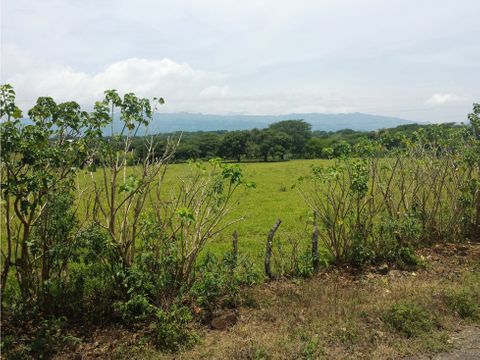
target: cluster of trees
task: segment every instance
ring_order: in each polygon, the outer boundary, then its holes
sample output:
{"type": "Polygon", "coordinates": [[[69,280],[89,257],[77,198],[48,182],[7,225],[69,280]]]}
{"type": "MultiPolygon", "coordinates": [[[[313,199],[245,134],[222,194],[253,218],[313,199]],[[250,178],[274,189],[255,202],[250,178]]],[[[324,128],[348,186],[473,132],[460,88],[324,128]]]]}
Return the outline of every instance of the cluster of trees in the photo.
{"type": "MultiPolygon", "coordinates": [[[[218,157],[239,162],[244,161],[278,161],[290,159],[313,158],[334,158],[346,155],[363,156],[362,149],[366,144],[375,144],[378,151],[383,153],[396,148],[405,148],[409,142],[417,142],[419,131],[431,137],[442,130],[466,128],[465,126],[453,123],[426,125],[412,124],[376,131],[358,131],[347,129],[335,131],[312,131],[310,124],[302,120],[286,120],[274,123],[263,129],[241,130],[237,131],[187,132],[181,134],[182,140],[175,154],[175,161],[206,159],[218,157]]],[[[132,145],[135,160],[143,160],[146,138],[138,137],[133,140],[132,145]]],[[[162,153],[164,145],[168,138],[180,136],[180,133],[166,133],[156,135],[158,149],[157,153],[162,153]]]]}
{"type": "MultiPolygon", "coordinates": [[[[245,159],[269,161],[274,160],[284,160],[288,158],[303,158],[306,145],[312,136],[311,125],[302,120],[286,120],[271,124],[268,128],[236,131],[194,132],[181,133],[182,141],[175,155],[176,160],[205,159],[219,157],[240,162],[245,159]]],[[[132,142],[132,147],[135,151],[135,159],[141,159],[144,155],[143,150],[146,139],[138,137],[132,142]]],[[[173,134],[160,134],[156,135],[159,148],[157,152],[161,152],[163,144],[171,137],[178,137],[179,133],[173,134]]]]}

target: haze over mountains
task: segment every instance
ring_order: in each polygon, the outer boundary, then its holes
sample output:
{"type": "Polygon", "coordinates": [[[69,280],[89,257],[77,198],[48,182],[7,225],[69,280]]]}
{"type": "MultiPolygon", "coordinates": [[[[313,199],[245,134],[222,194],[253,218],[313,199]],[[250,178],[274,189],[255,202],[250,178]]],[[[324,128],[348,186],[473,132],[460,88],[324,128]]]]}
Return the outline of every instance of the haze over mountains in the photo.
{"type": "Polygon", "coordinates": [[[265,128],[270,124],[278,121],[294,119],[297,120],[302,119],[311,124],[313,130],[334,131],[344,129],[363,130],[368,131],[392,127],[405,124],[415,123],[415,121],[392,117],[358,113],[334,114],[310,113],[297,113],[281,115],[239,115],[235,114],[223,115],[218,115],[195,113],[158,113],[155,117],[149,127],[149,134],[182,131],[191,131],[240,130],[256,128],[265,128]]]}

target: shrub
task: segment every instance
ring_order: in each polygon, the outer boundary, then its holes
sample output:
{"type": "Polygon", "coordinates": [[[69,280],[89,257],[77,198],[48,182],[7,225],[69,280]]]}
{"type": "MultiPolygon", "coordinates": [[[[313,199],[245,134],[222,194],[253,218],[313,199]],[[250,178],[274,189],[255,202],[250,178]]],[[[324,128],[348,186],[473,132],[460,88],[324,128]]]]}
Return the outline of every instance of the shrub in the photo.
{"type": "MultiPolygon", "coordinates": [[[[302,241],[305,235],[303,232],[298,232],[287,237],[286,241],[283,241],[281,236],[274,238],[273,243],[273,260],[276,276],[288,278],[295,277],[306,278],[310,277],[314,274],[313,261],[313,255],[311,249],[303,246],[302,241]]],[[[326,261],[326,257],[320,254],[319,259],[324,265],[326,261]]]]}
{"type": "Polygon", "coordinates": [[[416,255],[415,256],[415,251],[410,247],[409,247],[404,246],[399,248],[396,262],[402,267],[414,267],[419,265],[419,261],[416,255]]]}
{"type": "Polygon", "coordinates": [[[306,278],[310,277],[314,274],[313,259],[312,253],[310,250],[306,250],[300,255],[296,264],[294,272],[296,276],[303,277],[301,278],[306,278]]]}
{"type": "Polygon", "coordinates": [[[408,338],[417,336],[424,332],[428,332],[433,329],[435,322],[424,308],[417,304],[412,302],[403,302],[401,303],[397,303],[391,306],[389,310],[383,314],[382,321],[391,329],[400,333],[408,338]]]}
{"type": "Polygon", "coordinates": [[[352,245],[348,254],[348,262],[354,266],[358,267],[362,267],[368,264],[374,260],[376,254],[375,253],[371,246],[361,239],[356,238],[356,239],[352,241],[352,245]]]}
{"type": "Polygon", "coordinates": [[[467,288],[463,288],[458,290],[453,290],[445,295],[445,301],[448,307],[459,316],[464,319],[480,319],[480,292],[473,289],[467,288]]]}
{"type": "Polygon", "coordinates": [[[62,347],[76,344],[80,340],[65,331],[66,318],[48,318],[40,321],[35,325],[31,324],[27,325],[27,332],[20,337],[16,337],[12,335],[3,336],[1,346],[3,355],[4,353],[7,359],[47,359],[51,357],[62,347]]]}
{"type": "Polygon", "coordinates": [[[236,260],[232,253],[227,252],[221,260],[211,253],[207,253],[205,257],[199,266],[197,271],[199,275],[192,286],[191,293],[196,303],[206,310],[213,311],[216,306],[221,305],[231,307],[236,307],[245,300],[240,291],[242,286],[252,285],[260,280],[258,274],[253,271],[253,267],[249,259],[243,256],[239,256],[236,260]]]}
{"type": "Polygon", "coordinates": [[[166,311],[159,309],[155,312],[155,321],[151,326],[151,331],[150,336],[156,346],[162,351],[175,352],[182,349],[188,348],[198,342],[198,335],[191,329],[188,326],[192,319],[192,315],[190,311],[187,307],[181,306],[174,304],[166,311]]]}
{"type": "Polygon", "coordinates": [[[132,323],[148,319],[152,314],[155,309],[155,307],[151,305],[147,297],[141,294],[135,294],[127,301],[118,301],[113,304],[113,309],[120,318],[126,323],[132,323]]]}

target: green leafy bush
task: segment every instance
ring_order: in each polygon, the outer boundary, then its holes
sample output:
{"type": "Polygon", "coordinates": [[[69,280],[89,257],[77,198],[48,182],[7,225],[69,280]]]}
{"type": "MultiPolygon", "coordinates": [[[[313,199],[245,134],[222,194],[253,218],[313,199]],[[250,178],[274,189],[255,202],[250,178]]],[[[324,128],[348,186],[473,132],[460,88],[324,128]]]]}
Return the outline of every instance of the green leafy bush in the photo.
{"type": "Polygon", "coordinates": [[[431,331],[435,327],[435,322],[426,310],[421,306],[412,302],[403,302],[392,305],[390,309],[382,315],[382,321],[391,329],[400,333],[408,338],[417,336],[423,333],[431,331]]]}
{"type": "Polygon", "coordinates": [[[174,304],[166,310],[157,309],[155,313],[155,320],[150,327],[151,332],[150,333],[151,338],[157,347],[162,351],[175,352],[181,349],[187,348],[195,344],[199,339],[195,331],[188,327],[192,319],[192,315],[190,311],[187,307],[174,304]]]}
{"type": "Polygon", "coordinates": [[[357,237],[352,241],[351,249],[350,247],[347,260],[352,265],[360,268],[374,261],[376,256],[375,251],[371,248],[373,247],[364,240],[357,237]]]}
{"type": "Polygon", "coordinates": [[[252,285],[259,281],[259,275],[252,270],[253,266],[249,259],[243,256],[236,258],[233,253],[227,252],[221,260],[211,253],[207,253],[197,270],[198,275],[191,289],[191,293],[196,303],[203,308],[209,311],[213,311],[215,307],[219,306],[235,307],[243,302],[241,287],[252,285]]]}
{"type": "Polygon", "coordinates": [[[78,343],[79,339],[69,334],[65,329],[66,319],[62,317],[56,318],[47,318],[40,321],[36,324],[29,324],[27,327],[27,332],[20,337],[16,337],[13,335],[2,336],[2,340],[1,344],[2,354],[5,354],[7,359],[46,359],[50,358],[58,351],[60,347],[68,346],[72,346],[78,343]]]}

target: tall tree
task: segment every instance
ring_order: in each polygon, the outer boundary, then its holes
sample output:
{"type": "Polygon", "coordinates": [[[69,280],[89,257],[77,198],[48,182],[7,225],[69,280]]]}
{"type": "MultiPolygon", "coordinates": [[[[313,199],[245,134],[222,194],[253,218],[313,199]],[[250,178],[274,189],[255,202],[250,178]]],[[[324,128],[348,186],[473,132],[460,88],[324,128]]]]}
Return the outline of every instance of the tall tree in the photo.
{"type": "Polygon", "coordinates": [[[274,131],[270,129],[264,129],[260,131],[256,140],[257,140],[259,154],[263,159],[266,163],[270,157],[277,156],[281,158],[286,154],[290,147],[292,142],[291,137],[287,134],[283,132],[278,131],[274,131]]]}
{"type": "Polygon", "coordinates": [[[303,120],[286,120],[271,124],[269,127],[272,130],[288,134],[291,138],[291,150],[293,154],[297,157],[302,156],[304,152],[305,146],[308,140],[312,135],[311,129],[311,125],[303,120]]]}
{"type": "Polygon", "coordinates": [[[220,136],[215,133],[201,133],[193,140],[197,147],[199,152],[200,157],[205,158],[211,158],[215,157],[217,151],[220,145],[220,136]]]}
{"type": "Polygon", "coordinates": [[[222,139],[219,150],[219,154],[221,157],[235,159],[239,162],[241,161],[241,156],[246,154],[247,150],[247,145],[250,135],[249,131],[233,131],[225,134],[222,139]]]}

